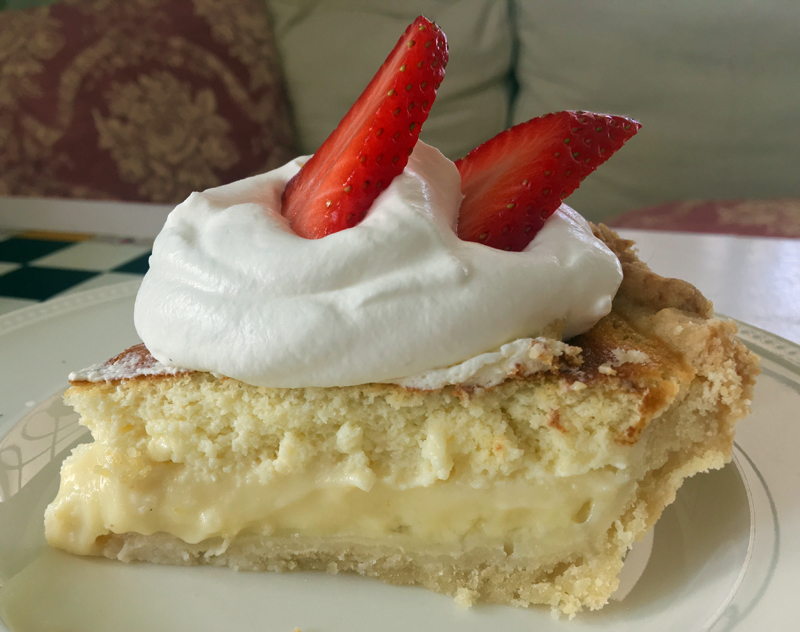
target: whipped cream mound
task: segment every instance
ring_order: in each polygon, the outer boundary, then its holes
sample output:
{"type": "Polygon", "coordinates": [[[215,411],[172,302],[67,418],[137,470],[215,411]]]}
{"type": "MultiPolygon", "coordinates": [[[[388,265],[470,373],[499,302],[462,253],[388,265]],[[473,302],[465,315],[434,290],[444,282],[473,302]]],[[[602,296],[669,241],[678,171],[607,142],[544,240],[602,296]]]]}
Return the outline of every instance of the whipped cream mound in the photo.
{"type": "Polygon", "coordinates": [[[518,339],[537,338],[556,322],[563,323],[565,339],[587,330],[608,313],[623,274],[618,260],[576,212],[563,204],[523,252],[506,252],[459,239],[454,231],[461,199],[459,171],[434,148],[418,143],[405,169],[377,199],[361,224],[314,241],[296,236],[280,213],[280,198],[285,185],[306,160],[302,157],[272,172],[192,195],[172,212],[154,245],[149,268],[137,297],[134,316],[137,332],[157,361],[166,366],[213,372],[255,385],[275,387],[340,386],[392,381],[459,364],[518,339]]]}

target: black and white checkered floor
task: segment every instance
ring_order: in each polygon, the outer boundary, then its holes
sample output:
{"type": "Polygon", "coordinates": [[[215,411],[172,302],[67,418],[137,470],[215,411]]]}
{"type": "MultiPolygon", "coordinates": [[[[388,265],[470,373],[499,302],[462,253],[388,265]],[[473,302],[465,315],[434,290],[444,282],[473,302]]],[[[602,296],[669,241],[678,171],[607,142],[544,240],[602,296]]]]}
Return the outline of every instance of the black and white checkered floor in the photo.
{"type": "Polygon", "coordinates": [[[139,278],[147,271],[151,244],[129,240],[94,239],[90,236],[41,233],[0,233],[0,314],[5,313],[61,295],[139,278]]]}

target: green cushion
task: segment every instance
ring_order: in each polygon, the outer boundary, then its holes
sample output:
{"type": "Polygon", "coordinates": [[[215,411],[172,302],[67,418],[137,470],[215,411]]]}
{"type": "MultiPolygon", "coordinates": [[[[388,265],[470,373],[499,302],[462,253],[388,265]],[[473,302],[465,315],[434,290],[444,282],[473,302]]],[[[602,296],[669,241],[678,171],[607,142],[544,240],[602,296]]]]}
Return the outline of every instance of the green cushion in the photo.
{"type": "Polygon", "coordinates": [[[58,0],[0,0],[0,10],[15,10],[33,8],[31,7],[47,6],[56,2],[58,0]]]}
{"type": "Polygon", "coordinates": [[[332,131],[368,83],[408,25],[421,14],[437,22],[447,35],[451,52],[445,79],[421,135],[422,140],[437,147],[448,157],[457,158],[504,129],[507,124],[511,93],[509,80],[512,54],[512,28],[506,0],[411,0],[389,3],[384,0],[270,0],[276,37],[280,51],[297,128],[299,147],[302,153],[313,153],[332,131]]]}
{"type": "Polygon", "coordinates": [[[800,95],[797,64],[800,59],[800,12],[796,0],[705,2],[678,0],[667,2],[572,0],[560,2],[516,1],[520,44],[518,74],[521,85],[513,116],[516,123],[546,112],[565,109],[582,109],[631,115],[643,124],[642,130],[619,153],[586,180],[567,201],[588,218],[599,219],[630,209],[679,199],[800,197],[800,178],[797,173],[800,129],[796,119],[800,95]]]}

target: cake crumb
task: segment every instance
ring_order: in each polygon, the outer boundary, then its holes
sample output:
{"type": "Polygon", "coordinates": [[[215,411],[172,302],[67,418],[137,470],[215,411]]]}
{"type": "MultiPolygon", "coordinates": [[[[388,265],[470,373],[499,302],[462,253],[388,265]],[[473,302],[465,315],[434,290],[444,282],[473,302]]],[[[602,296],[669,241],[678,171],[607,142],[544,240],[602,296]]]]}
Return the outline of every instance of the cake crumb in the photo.
{"type": "Polygon", "coordinates": [[[612,350],[615,360],[614,366],[619,366],[626,363],[635,364],[646,364],[650,359],[649,354],[637,349],[630,349],[616,348],[612,350]]]}
{"type": "Polygon", "coordinates": [[[361,447],[363,436],[363,428],[355,426],[346,421],[337,431],[336,438],[337,449],[342,453],[351,454],[359,450],[361,447]]]}
{"type": "Polygon", "coordinates": [[[476,602],[478,592],[462,586],[458,588],[455,597],[455,601],[461,608],[470,608],[476,602]]]}
{"type": "Polygon", "coordinates": [[[610,363],[606,363],[599,366],[598,371],[602,374],[606,375],[615,376],[617,371],[612,367],[610,363]]]}

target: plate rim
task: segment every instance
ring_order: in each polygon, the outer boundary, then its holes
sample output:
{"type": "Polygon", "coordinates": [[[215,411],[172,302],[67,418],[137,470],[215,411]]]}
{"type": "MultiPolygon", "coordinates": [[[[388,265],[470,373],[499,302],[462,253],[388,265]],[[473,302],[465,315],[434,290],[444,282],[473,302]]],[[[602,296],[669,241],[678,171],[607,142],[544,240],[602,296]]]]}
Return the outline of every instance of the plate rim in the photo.
{"type": "Polygon", "coordinates": [[[721,314],[715,314],[718,318],[730,320],[736,324],[738,329],[737,336],[745,345],[760,356],[765,356],[769,359],[800,375],[800,345],[783,337],[740,320],[721,314]]]}
{"type": "Polygon", "coordinates": [[[0,337],[10,333],[58,316],[81,309],[98,305],[118,299],[135,296],[141,284],[142,279],[133,279],[101,287],[59,296],[0,315],[0,337]]]}

